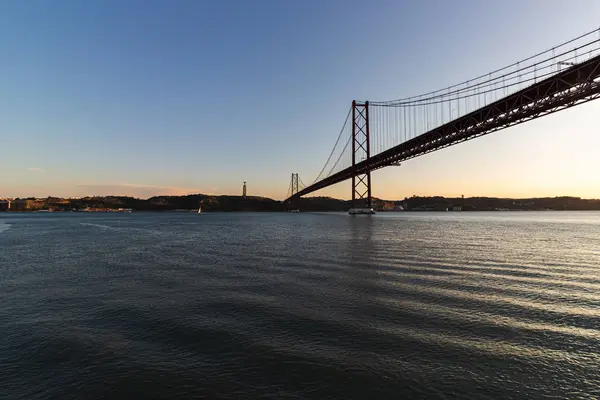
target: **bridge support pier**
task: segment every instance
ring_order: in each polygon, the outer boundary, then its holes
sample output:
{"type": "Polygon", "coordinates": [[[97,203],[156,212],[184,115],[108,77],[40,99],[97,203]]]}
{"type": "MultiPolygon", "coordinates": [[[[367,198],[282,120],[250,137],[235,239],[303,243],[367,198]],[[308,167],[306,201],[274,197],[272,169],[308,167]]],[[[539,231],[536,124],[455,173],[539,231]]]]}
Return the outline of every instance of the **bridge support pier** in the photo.
{"type": "Polygon", "coordinates": [[[357,172],[356,167],[357,164],[370,158],[370,138],[368,101],[363,103],[352,101],[352,166],[355,170],[352,179],[352,208],[372,208],[371,187],[371,170],[357,172]]]}

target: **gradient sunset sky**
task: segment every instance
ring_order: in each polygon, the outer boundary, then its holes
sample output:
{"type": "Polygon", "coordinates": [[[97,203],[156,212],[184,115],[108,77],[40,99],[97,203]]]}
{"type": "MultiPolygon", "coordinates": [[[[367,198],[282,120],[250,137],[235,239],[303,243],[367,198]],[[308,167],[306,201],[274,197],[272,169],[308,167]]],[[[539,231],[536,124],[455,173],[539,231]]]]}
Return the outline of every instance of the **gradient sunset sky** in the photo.
{"type": "MultiPolygon", "coordinates": [[[[186,193],[241,194],[243,180],[248,182],[249,194],[284,198],[292,172],[298,172],[305,183],[312,182],[328,156],[353,99],[390,100],[431,91],[473,78],[600,27],[600,1],[517,0],[497,1],[359,1],[349,0],[265,1],[134,0],[74,1],[0,1],[0,197],[112,195],[148,196],[186,193]]],[[[533,197],[566,195],[600,198],[600,101],[596,101],[409,161],[400,166],[375,172],[373,196],[397,199],[412,195],[533,197]]],[[[351,193],[348,182],[316,193],[348,199],[351,193]]]]}

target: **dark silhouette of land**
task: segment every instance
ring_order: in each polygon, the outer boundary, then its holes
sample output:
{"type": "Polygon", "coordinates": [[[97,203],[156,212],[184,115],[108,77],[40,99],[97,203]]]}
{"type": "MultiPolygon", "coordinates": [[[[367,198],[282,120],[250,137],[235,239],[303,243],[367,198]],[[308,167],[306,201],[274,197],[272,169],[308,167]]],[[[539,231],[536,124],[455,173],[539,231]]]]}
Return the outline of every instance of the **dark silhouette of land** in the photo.
{"type": "MultiPolygon", "coordinates": [[[[290,204],[264,197],[250,196],[216,196],[197,194],[181,196],[159,196],[143,199],[121,196],[98,196],[73,199],[52,197],[20,199],[12,200],[10,211],[37,211],[41,210],[60,211],[116,211],[129,209],[135,211],[196,211],[201,206],[204,212],[237,212],[242,211],[265,212],[280,212],[295,209],[302,211],[346,211],[352,207],[351,201],[324,197],[310,197],[298,199],[290,204]]],[[[459,198],[433,197],[420,197],[415,196],[395,201],[373,199],[374,208],[380,211],[448,211],[479,211],[512,210],[526,211],[539,210],[600,210],[600,199],[584,199],[576,197],[563,197],[518,199],[483,197],[459,198]]],[[[0,202],[0,211],[7,211],[7,202],[0,202]]]]}

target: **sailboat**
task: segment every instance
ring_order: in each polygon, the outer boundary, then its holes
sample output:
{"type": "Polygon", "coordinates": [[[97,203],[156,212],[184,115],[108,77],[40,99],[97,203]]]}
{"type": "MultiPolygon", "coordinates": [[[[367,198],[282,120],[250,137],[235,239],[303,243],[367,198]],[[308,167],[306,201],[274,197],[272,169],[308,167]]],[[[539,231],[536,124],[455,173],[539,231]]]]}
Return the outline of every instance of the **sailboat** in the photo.
{"type": "Polygon", "coordinates": [[[200,205],[198,211],[198,214],[201,214],[202,213],[202,209],[200,205]]]}

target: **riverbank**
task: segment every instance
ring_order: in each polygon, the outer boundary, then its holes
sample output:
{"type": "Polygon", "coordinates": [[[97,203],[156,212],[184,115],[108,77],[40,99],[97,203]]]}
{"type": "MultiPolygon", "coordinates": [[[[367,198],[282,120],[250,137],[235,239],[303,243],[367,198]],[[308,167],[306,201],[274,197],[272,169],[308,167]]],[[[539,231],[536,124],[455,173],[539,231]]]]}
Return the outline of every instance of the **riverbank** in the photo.
{"type": "MultiPolygon", "coordinates": [[[[48,212],[120,212],[143,211],[169,211],[196,212],[201,206],[203,212],[280,212],[296,209],[303,211],[348,211],[352,206],[352,201],[323,197],[310,197],[297,199],[290,204],[269,198],[254,196],[216,196],[198,194],[182,196],[158,196],[147,199],[119,196],[98,196],[73,199],[53,197],[6,200],[1,204],[0,211],[23,212],[43,211],[48,212]]],[[[430,197],[413,196],[402,200],[391,200],[373,199],[373,208],[378,211],[557,211],[600,210],[600,199],[583,199],[576,197],[564,197],[519,199],[486,197],[456,198],[448,198],[440,196],[430,197]]]]}

